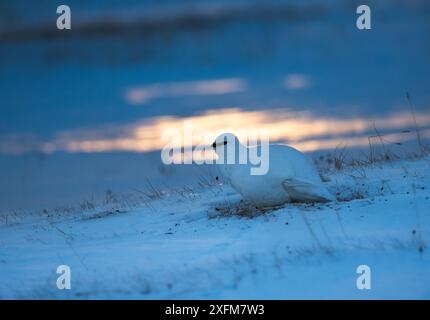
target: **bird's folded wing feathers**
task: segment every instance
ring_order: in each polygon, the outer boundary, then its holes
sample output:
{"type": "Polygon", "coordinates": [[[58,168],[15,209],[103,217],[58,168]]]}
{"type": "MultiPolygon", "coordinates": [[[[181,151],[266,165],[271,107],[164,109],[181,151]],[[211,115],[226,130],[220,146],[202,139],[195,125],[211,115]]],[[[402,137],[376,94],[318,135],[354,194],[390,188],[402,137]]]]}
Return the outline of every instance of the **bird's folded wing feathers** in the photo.
{"type": "Polygon", "coordinates": [[[318,186],[312,183],[295,179],[293,178],[288,178],[290,179],[285,179],[282,184],[283,184],[284,187],[289,188],[300,188],[298,187],[305,188],[313,188],[318,187],[318,186]]]}
{"type": "Polygon", "coordinates": [[[334,200],[333,196],[322,186],[311,182],[299,180],[294,178],[288,178],[290,179],[285,179],[282,183],[283,188],[287,191],[292,198],[299,200],[320,201],[324,202],[326,201],[330,201],[334,200]]]}

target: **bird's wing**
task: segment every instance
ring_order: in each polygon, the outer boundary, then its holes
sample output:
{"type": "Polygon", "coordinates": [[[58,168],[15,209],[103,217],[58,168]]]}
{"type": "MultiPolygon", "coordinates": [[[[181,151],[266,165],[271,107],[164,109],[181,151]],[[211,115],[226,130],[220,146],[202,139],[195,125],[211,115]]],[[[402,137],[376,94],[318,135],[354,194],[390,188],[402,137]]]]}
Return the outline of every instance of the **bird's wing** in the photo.
{"type": "Polygon", "coordinates": [[[286,179],[282,182],[282,186],[293,200],[301,201],[320,202],[326,202],[334,200],[333,196],[322,186],[311,182],[295,179],[297,178],[290,178],[286,179]]]}

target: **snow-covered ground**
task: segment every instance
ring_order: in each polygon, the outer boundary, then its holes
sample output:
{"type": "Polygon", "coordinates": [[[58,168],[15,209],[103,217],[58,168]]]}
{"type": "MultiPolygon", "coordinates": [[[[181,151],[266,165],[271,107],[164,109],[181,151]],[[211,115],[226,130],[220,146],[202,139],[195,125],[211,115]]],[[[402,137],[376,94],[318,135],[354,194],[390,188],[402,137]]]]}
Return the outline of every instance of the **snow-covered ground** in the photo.
{"type": "Polygon", "coordinates": [[[72,31],[58,31],[55,26],[57,1],[47,0],[40,3],[18,0],[0,4],[0,298],[425,298],[430,298],[429,229],[429,159],[408,159],[418,143],[430,139],[429,49],[430,3],[425,0],[367,0],[372,10],[372,31],[361,31],[356,28],[356,8],[361,2],[354,0],[258,0],[180,0],[68,1],[72,11],[72,31]],[[164,165],[160,159],[162,131],[174,128],[182,130],[186,121],[192,121],[194,128],[214,131],[269,127],[272,142],[291,144],[315,159],[330,189],[340,201],[327,205],[292,204],[261,213],[245,205],[235,191],[216,180],[216,166],[164,165]],[[363,152],[389,148],[397,160],[343,168],[343,146],[352,159],[363,152]],[[68,264],[72,271],[72,290],[63,292],[56,288],[57,265],[68,264]],[[358,265],[371,267],[372,290],[357,290],[358,265]],[[337,154],[337,163],[326,153],[337,154]]]}
{"type": "Polygon", "coordinates": [[[177,299],[200,298],[356,298],[360,299],[387,298],[430,298],[430,258],[428,247],[430,236],[430,158],[421,159],[378,162],[371,165],[351,166],[322,173],[330,190],[337,196],[339,202],[325,205],[289,204],[271,211],[261,212],[242,203],[238,194],[208,175],[198,188],[174,188],[162,191],[152,187],[129,194],[108,193],[102,202],[86,201],[76,207],[34,212],[2,214],[0,222],[0,298],[82,298],[87,299],[110,298],[177,299]],[[72,273],[72,290],[58,290],[56,286],[56,267],[64,264],[70,266],[72,273]],[[358,265],[368,265],[371,270],[371,290],[358,290],[356,285],[358,265]]]}

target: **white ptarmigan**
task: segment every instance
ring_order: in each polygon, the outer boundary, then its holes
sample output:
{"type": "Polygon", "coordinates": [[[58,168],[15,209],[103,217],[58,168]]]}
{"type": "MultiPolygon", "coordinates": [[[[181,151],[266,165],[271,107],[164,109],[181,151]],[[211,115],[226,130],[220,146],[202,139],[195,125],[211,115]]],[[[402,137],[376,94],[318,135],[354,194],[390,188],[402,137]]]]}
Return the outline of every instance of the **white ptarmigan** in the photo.
{"type": "Polygon", "coordinates": [[[252,175],[250,171],[253,166],[248,160],[246,164],[239,164],[237,160],[240,154],[248,154],[249,149],[258,147],[247,147],[239,142],[238,138],[229,132],[218,136],[212,145],[218,157],[225,160],[219,167],[221,174],[225,181],[229,182],[233,188],[237,190],[246,201],[250,202],[259,207],[275,206],[290,202],[327,202],[335,200],[334,196],[330,194],[326,188],[322,183],[321,179],[316,169],[303,153],[289,146],[280,144],[272,144],[268,145],[268,154],[269,168],[267,173],[262,175],[252,175]],[[232,164],[227,164],[228,150],[235,152],[235,157],[236,161],[232,164]],[[234,144],[234,148],[231,148],[231,144],[234,144]]]}

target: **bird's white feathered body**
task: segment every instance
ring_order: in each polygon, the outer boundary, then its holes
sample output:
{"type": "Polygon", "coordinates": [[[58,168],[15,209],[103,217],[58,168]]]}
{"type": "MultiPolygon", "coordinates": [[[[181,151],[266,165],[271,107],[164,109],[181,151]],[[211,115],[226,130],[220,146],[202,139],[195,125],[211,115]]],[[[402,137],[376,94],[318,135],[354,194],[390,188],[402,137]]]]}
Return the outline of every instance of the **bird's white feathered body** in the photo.
{"type": "MultiPolygon", "coordinates": [[[[275,206],[290,202],[326,202],[335,200],[322,183],[319,175],[316,169],[303,153],[289,146],[280,144],[273,144],[268,146],[269,158],[269,169],[265,175],[252,175],[250,169],[255,166],[251,164],[220,164],[220,171],[225,181],[227,181],[242,195],[244,199],[258,206],[275,206]]],[[[239,148],[247,148],[239,143],[239,148]]]]}

